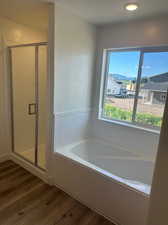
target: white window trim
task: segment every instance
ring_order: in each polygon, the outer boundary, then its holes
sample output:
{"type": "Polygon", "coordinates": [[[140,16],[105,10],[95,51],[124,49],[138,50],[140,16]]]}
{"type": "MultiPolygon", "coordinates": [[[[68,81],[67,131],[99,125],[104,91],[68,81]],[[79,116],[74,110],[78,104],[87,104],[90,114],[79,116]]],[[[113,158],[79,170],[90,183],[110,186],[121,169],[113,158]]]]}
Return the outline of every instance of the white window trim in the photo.
{"type": "MultiPolygon", "coordinates": [[[[137,78],[138,81],[141,77],[141,66],[143,63],[143,54],[149,52],[168,52],[168,46],[153,46],[149,47],[141,47],[121,48],[116,48],[104,49],[103,51],[102,68],[101,72],[100,89],[99,102],[99,106],[98,119],[106,122],[115,124],[128,127],[137,129],[149,132],[151,133],[160,134],[160,128],[155,126],[140,124],[134,121],[129,122],[115,119],[113,119],[106,117],[103,116],[103,109],[105,94],[105,88],[107,76],[108,70],[107,72],[109,62],[108,61],[108,56],[109,52],[116,51],[140,51],[140,57],[138,73],[137,78]]],[[[136,95],[135,97],[134,104],[133,112],[135,116],[135,112],[137,105],[137,103],[135,103],[138,99],[137,100],[138,93],[139,87],[137,87],[136,92],[137,97],[136,95]]]]}

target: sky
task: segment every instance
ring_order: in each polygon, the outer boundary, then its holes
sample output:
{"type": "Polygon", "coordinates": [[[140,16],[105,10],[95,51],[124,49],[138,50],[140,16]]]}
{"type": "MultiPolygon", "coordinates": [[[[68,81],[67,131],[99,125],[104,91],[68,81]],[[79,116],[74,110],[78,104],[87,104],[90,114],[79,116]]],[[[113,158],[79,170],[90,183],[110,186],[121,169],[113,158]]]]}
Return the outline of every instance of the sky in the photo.
{"type": "MultiPolygon", "coordinates": [[[[133,52],[111,52],[110,54],[109,73],[115,74],[119,74],[124,75],[128,77],[136,77],[138,72],[138,68],[139,62],[140,52],[136,51],[131,51],[133,52]]],[[[159,74],[163,73],[168,72],[168,52],[155,52],[151,53],[145,53],[144,56],[142,71],[142,77],[148,77],[159,74]]]]}

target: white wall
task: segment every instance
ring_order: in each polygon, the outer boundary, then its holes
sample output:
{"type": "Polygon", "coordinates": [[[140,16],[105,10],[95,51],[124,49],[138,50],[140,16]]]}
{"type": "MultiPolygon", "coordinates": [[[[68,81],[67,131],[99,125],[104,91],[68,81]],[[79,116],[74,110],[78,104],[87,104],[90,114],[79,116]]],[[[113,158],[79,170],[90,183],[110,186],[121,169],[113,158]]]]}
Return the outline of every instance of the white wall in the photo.
{"type": "MultiPolygon", "coordinates": [[[[13,45],[30,43],[47,41],[47,33],[43,32],[33,29],[30,27],[19,24],[5,18],[0,17],[0,34],[2,34],[4,38],[7,45],[13,45]]],[[[1,111],[0,112],[0,125],[4,129],[0,131],[0,157],[2,157],[6,155],[6,154],[10,152],[10,148],[9,123],[9,119],[8,115],[9,111],[8,105],[9,103],[7,85],[8,87],[8,80],[4,73],[0,74],[1,85],[0,106],[1,111]]]]}
{"type": "Polygon", "coordinates": [[[161,131],[160,139],[157,158],[155,168],[154,177],[153,181],[151,194],[150,199],[150,204],[148,217],[148,221],[147,225],[156,225],[160,224],[163,225],[167,225],[168,223],[168,218],[167,214],[168,210],[168,196],[167,192],[168,188],[167,174],[168,168],[168,120],[168,96],[167,98],[164,115],[163,122],[164,120],[163,125],[161,131]]]}
{"type": "Polygon", "coordinates": [[[54,102],[55,124],[55,148],[83,139],[88,133],[88,129],[89,111],[91,107],[92,84],[93,76],[94,48],[95,50],[95,28],[80,18],[57,6],[55,6],[55,83],[54,102]]]}
{"type": "Polygon", "coordinates": [[[26,43],[30,43],[47,41],[47,32],[45,32],[39,31],[31,27],[16,23],[13,21],[6,18],[0,17],[0,32],[4,34],[3,35],[5,39],[7,45],[28,44],[26,43]]]}
{"type": "Polygon", "coordinates": [[[94,136],[95,136],[107,139],[114,143],[118,144],[125,149],[144,155],[146,157],[155,157],[156,155],[159,137],[159,135],[144,131],[133,128],[126,127],[102,121],[96,119],[96,113],[98,110],[101,70],[103,51],[103,49],[108,48],[130,47],[141,46],[151,46],[168,45],[168,33],[167,29],[168,23],[168,17],[159,17],[159,18],[140,20],[132,22],[127,22],[116,25],[109,25],[103,26],[98,28],[97,39],[97,61],[95,77],[95,94],[94,103],[95,113],[93,116],[93,122],[94,126],[92,131],[94,136]]]}

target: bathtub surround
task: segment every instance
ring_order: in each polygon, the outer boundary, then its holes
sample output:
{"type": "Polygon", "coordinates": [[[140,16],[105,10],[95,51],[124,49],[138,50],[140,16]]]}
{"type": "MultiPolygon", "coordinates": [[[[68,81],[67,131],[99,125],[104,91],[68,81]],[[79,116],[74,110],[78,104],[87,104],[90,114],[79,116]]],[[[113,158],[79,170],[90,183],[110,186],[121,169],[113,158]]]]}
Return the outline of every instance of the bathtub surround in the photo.
{"type": "Polygon", "coordinates": [[[55,123],[59,128],[59,132],[56,132],[55,139],[55,149],[58,149],[68,145],[72,143],[75,143],[80,141],[89,137],[90,133],[89,129],[91,120],[90,119],[90,110],[88,110],[86,111],[81,112],[77,111],[71,112],[57,113],[55,116],[55,123]]]}
{"type": "Polygon", "coordinates": [[[78,17],[73,15],[69,11],[55,5],[55,71],[54,104],[55,124],[56,130],[55,128],[54,148],[60,147],[84,139],[89,135],[89,117],[91,104],[93,73],[93,67],[95,48],[95,29],[93,25],[89,24],[78,17]]]}

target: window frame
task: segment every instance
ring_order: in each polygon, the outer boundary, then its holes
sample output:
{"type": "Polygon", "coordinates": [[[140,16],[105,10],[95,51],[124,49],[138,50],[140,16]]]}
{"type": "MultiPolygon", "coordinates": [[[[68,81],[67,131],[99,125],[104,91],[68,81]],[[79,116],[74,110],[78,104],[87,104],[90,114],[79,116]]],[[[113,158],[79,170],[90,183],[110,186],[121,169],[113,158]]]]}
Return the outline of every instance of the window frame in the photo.
{"type": "Polygon", "coordinates": [[[101,120],[111,123],[117,124],[130,127],[136,128],[147,131],[159,134],[160,132],[160,127],[150,125],[146,124],[142,124],[135,121],[137,111],[138,101],[138,97],[140,88],[140,84],[142,72],[142,67],[144,60],[144,55],[145,53],[164,52],[168,52],[168,46],[153,46],[149,47],[141,47],[121,48],[117,48],[103,49],[102,65],[101,76],[100,87],[99,106],[98,119],[101,120]],[[137,78],[137,82],[135,94],[133,107],[132,114],[132,122],[120,120],[107,117],[104,116],[104,110],[105,96],[105,92],[107,85],[108,76],[109,60],[109,54],[112,52],[128,52],[131,51],[139,51],[140,53],[140,57],[138,67],[137,78]]]}

